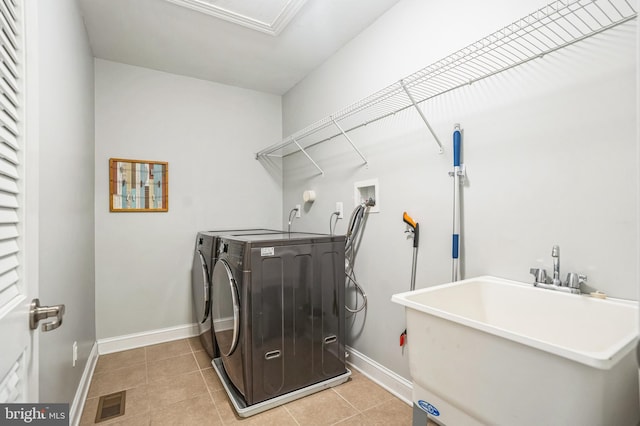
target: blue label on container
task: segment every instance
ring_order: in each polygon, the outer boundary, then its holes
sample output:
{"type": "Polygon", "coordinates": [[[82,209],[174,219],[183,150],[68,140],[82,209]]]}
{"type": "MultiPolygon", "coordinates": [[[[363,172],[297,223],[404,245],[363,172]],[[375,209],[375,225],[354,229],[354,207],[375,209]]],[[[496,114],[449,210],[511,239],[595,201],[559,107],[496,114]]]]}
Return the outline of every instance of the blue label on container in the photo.
{"type": "Polygon", "coordinates": [[[418,404],[422,410],[434,416],[438,416],[441,414],[440,413],[436,407],[429,403],[423,400],[418,400],[418,404]]]}

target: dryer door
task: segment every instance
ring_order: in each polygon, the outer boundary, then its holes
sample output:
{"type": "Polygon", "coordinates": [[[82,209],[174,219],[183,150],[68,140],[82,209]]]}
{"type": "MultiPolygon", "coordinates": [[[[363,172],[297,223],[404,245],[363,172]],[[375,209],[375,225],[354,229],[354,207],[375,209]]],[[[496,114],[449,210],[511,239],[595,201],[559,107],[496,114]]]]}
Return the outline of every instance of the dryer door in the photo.
{"type": "Polygon", "coordinates": [[[230,356],[234,351],[238,343],[240,331],[240,310],[237,285],[232,273],[232,271],[226,260],[220,259],[216,264],[213,270],[212,284],[213,296],[212,320],[216,339],[220,352],[225,356],[230,356]]]}
{"type": "Polygon", "coordinates": [[[199,249],[194,255],[192,270],[192,286],[196,318],[199,323],[204,323],[209,316],[210,304],[210,287],[208,270],[205,258],[201,251],[199,249]]]}

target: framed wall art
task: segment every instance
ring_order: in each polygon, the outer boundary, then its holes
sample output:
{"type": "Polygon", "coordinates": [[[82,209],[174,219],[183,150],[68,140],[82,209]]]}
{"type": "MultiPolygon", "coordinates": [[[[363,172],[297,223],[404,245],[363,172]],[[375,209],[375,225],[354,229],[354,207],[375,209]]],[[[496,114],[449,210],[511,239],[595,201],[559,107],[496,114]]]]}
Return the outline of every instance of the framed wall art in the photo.
{"type": "Polygon", "coordinates": [[[137,160],[109,158],[109,192],[110,196],[109,203],[111,212],[168,212],[168,163],[160,161],[137,160]]]}

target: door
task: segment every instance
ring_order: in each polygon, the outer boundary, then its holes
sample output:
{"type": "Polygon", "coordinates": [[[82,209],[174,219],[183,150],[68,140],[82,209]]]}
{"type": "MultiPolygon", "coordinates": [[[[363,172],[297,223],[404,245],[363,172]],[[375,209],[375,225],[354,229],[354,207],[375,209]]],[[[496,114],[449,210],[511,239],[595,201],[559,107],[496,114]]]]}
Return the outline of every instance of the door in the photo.
{"type": "Polygon", "coordinates": [[[30,111],[37,111],[36,102],[30,102],[36,90],[29,94],[25,81],[36,82],[37,73],[26,66],[27,53],[36,40],[30,34],[28,44],[25,35],[25,23],[35,17],[35,2],[24,5],[22,0],[0,0],[0,117],[0,340],[2,347],[0,354],[0,403],[37,401],[37,366],[37,333],[31,332],[29,325],[29,308],[32,297],[36,292],[37,277],[32,275],[31,271],[37,272],[37,205],[32,205],[33,199],[37,204],[37,197],[30,198],[27,194],[32,182],[37,182],[37,166],[30,171],[27,165],[32,157],[33,148],[28,146],[32,139],[37,143],[37,133],[33,132],[27,140],[26,135],[33,129],[38,129],[35,122],[27,123],[26,116],[32,117],[30,111]],[[35,257],[27,255],[35,252],[35,257]]]}
{"type": "Polygon", "coordinates": [[[216,340],[221,354],[226,357],[231,356],[235,350],[238,344],[240,331],[240,309],[238,289],[237,284],[227,260],[221,259],[214,265],[212,280],[212,298],[213,302],[211,312],[216,340]]]}
{"type": "Polygon", "coordinates": [[[205,257],[201,250],[197,250],[194,255],[192,267],[192,287],[195,312],[198,323],[201,328],[200,331],[203,331],[202,326],[209,317],[210,303],[210,291],[209,274],[205,257]]]}
{"type": "MultiPolygon", "coordinates": [[[[212,300],[211,314],[215,338],[225,371],[229,379],[240,393],[246,398],[245,378],[243,360],[244,351],[239,346],[241,335],[239,287],[229,262],[237,265],[237,259],[229,260],[222,255],[213,268],[211,283],[212,287],[212,300]]],[[[221,246],[225,252],[229,249],[228,245],[221,242],[221,246]]]]}

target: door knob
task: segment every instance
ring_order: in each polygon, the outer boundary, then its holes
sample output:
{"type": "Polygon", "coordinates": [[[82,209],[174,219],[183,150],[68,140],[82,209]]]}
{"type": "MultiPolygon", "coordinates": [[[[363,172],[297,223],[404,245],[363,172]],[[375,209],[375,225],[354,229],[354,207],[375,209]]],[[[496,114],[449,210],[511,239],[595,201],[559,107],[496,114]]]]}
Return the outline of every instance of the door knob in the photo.
{"type": "Polygon", "coordinates": [[[40,320],[52,317],[56,317],[53,321],[42,324],[42,331],[47,332],[55,329],[62,325],[62,318],[65,312],[65,304],[50,306],[40,306],[39,299],[36,298],[32,300],[30,307],[29,318],[30,327],[32,330],[37,328],[40,320]]]}

